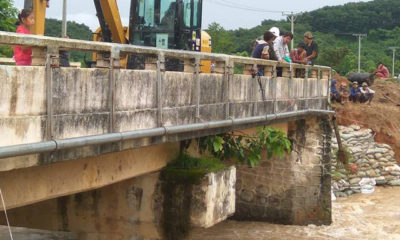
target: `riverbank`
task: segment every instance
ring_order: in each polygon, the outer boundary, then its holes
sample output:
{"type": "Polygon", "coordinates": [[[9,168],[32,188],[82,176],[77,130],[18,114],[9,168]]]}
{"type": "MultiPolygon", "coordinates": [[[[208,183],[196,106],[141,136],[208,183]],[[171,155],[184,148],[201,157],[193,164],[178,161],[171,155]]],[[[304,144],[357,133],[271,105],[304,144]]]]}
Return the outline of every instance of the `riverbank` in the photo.
{"type": "Polygon", "coordinates": [[[295,239],[316,240],[326,240],[330,239],[353,240],[365,239],[372,240],[380,239],[391,240],[396,240],[400,239],[400,187],[377,187],[375,192],[369,195],[361,194],[356,194],[346,198],[341,198],[332,203],[333,224],[329,226],[290,226],[252,222],[246,222],[226,221],[209,229],[196,229],[192,235],[191,240],[259,240],[287,240],[295,239]]]}

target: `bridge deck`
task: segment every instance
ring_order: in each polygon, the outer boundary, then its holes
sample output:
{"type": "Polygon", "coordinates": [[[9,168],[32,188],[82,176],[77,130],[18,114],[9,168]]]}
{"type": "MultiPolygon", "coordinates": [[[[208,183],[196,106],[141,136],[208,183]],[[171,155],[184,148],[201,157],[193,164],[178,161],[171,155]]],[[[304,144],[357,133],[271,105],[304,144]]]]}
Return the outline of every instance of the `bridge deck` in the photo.
{"type": "MultiPolygon", "coordinates": [[[[282,119],[287,121],[296,117],[306,117],[312,114],[310,110],[323,112],[328,110],[330,68],[319,66],[290,65],[270,61],[217,54],[211,54],[133,46],[24,35],[0,32],[0,44],[18,44],[40,47],[46,54],[46,66],[19,67],[15,66],[0,66],[1,95],[0,102],[0,130],[3,134],[0,140],[0,158],[49,151],[54,151],[49,154],[43,153],[28,156],[29,166],[69,159],[73,159],[143,146],[166,141],[174,141],[233,130],[251,125],[259,125],[271,123],[275,116],[286,114],[282,119]],[[100,51],[111,56],[101,62],[107,68],[58,68],[58,52],[60,48],[69,50],[100,51]],[[119,58],[127,54],[140,55],[146,57],[145,69],[137,70],[118,69],[119,58]],[[165,71],[165,60],[169,58],[178,58],[185,62],[184,72],[165,71]],[[211,74],[200,73],[200,63],[203,59],[215,61],[216,72],[211,74]],[[161,133],[136,137],[134,141],[126,141],[122,134],[111,135],[115,133],[139,133],[144,130],[161,133]],[[257,65],[264,67],[264,75],[258,79],[251,76],[249,70],[257,65]],[[95,146],[77,151],[65,149],[83,146],[90,143],[95,146]],[[32,146],[23,144],[43,143],[39,151],[35,152],[32,146]],[[296,71],[302,69],[306,74],[301,78],[296,78],[296,71]],[[243,67],[243,72],[234,75],[235,66],[243,67]],[[108,145],[101,135],[107,135],[113,139],[108,145]],[[277,67],[282,69],[282,77],[277,77],[277,67]],[[89,136],[96,136],[94,142],[84,138],[89,136]],[[69,145],[74,138],[78,145],[69,145]]],[[[0,170],[9,170],[18,167],[5,164],[0,170]]]]}

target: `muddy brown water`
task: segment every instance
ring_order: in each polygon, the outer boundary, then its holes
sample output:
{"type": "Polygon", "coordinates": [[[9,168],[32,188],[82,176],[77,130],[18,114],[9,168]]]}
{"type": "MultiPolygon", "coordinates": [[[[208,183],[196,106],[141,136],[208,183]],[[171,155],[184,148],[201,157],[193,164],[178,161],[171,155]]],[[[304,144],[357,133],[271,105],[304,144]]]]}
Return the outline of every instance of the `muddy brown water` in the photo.
{"type": "Polygon", "coordinates": [[[380,187],[375,189],[375,193],[367,195],[361,194],[353,195],[347,198],[341,198],[334,202],[332,207],[333,211],[333,224],[329,226],[288,226],[264,223],[252,222],[246,222],[226,221],[208,229],[196,229],[189,239],[194,240],[262,240],[268,239],[285,240],[299,239],[316,240],[336,239],[347,240],[358,240],[362,239],[375,240],[400,240],[400,187],[380,187]]]}

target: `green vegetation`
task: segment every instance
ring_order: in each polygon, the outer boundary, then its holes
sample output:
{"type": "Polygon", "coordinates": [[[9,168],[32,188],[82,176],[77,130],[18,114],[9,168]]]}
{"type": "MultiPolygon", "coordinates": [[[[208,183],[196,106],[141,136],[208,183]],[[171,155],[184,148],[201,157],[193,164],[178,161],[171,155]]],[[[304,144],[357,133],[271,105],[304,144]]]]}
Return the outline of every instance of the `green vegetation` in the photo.
{"type": "Polygon", "coordinates": [[[243,164],[247,164],[251,167],[253,167],[260,163],[262,151],[265,150],[268,158],[275,157],[283,157],[285,153],[291,153],[291,143],[285,134],[281,131],[272,127],[268,127],[266,128],[259,128],[257,132],[253,135],[249,135],[244,133],[240,134],[230,133],[225,133],[220,135],[205,137],[199,139],[199,145],[202,150],[207,151],[217,158],[223,160],[231,159],[243,164]]]}
{"type": "Polygon", "coordinates": [[[162,176],[165,180],[170,181],[179,181],[196,182],[208,173],[212,172],[216,172],[225,169],[226,165],[219,160],[214,158],[206,157],[197,158],[190,155],[186,153],[182,153],[170,163],[167,166],[162,172],[162,176]]]}
{"type": "MultiPolygon", "coordinates": [[[[89,27],[84,24],[81,24],[74,22],[67,21],[67,35],[72,39],[88,40],[92,40],[93,36],[92,32],[89,27]]],[[[45,26],[45,35],[55,37],[61,37],[62,21],[54,19],[46,19],[45,26]]],[[[90,53],[80,52],[70,52],[70,61],[75,62],[80,62],[84,65],[85,59],[90,60],[92,56],[90,53]]]]}
{"type": "MultiPolygon", "coordinates": [[[[392,61],[392,56],[389,47],[396,46],[400,46],[400,1],[396,0],[375,0],[375,1],[355,3],[349,3],[342,6],[326,7],[313,11],[302,14],[297,18],[295,28],[295,45],[302,40],[302,35],[307,31],[313,31],[315,36],[315,40],[319,45],[320,53],[317,62],[317,64],[330,66],[339,73],[345,75],[351,71],[356,71],[357,67],[358,51],[358,40],[350,34],[353,33],[367,33],[368,37],[362,40],[363,46],[361,60],[361,67],[363,72],[371,72],[375,69],[377,61],[382,61],[391,71],[392,61]]],[[[284,31],[290,31],[290,23],[287,21],[264,20],[260,25],[250,29],[246,29],[240,28],[236,30],[229,31],[222,28],[219,24],[215,23],[210,24],[209,28],[209,32],[213,40],[213,52],[232,54],[246,52],[250,55],[252,42],[256,37],[260,36],[272,26],[276,26],[280,28],[284,31]]],[[[395,68],[400,70],[400,61],[397,61],[395,68]]]]}
{"type": "MultiPolygon", "coordinates": [[[[17,9],[13,6],[13,1],[9,0],[0,0],[0,31],[9,31],[14,32],[16,28],[17,13],[18,13],[17,9]]],[[[0,46],[0,57],[8,57],[12,56],[13,52],[12,48],[8,46],[0,46]]]]}

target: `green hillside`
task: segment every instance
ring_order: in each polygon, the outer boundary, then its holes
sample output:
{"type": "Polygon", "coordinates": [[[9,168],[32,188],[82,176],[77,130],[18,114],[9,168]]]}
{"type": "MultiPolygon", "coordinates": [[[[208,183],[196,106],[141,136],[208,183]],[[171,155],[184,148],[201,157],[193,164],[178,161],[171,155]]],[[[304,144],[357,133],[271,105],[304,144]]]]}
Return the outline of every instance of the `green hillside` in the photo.
{"type": "MultiPolygon", "coordinates": [[[[67,35],[72,39],[88,40],[92,40],[93,37],[92,32],[89,27],[84,24],[80,24],[75,22],[67,21],[67,35]]],[[[61,20],[51,19],[46,19],[45,26],[45,36],[59,37],[61,36],[62,22],[61,20]]],[[[91,60],[91,54],[82,52],[70,52],[70,61],[79,62],[84,63],[84,59],[91,60]]]]}
{"type": "MultiPolygon", "coordinates": [[[[356,3],[350,3],[340,6],[330,7],[326,7],[300,15],[297,19],[295,25],[295,44],[299,43],[302,39],[303,33],[310,30],[314,32],[316,42],[320,45],[320,53],[317,64],[332,66],[334,69],[342,74],[346,74],[357,69],[358,50],[358,40],[350,34],[355,33],[367,33],[368,37],[362,40],[362,50],[361,65],[362,71],[369,72],[373,71],[377,62],[382,61],[391,71],[392,61],[392,53],[389,47],[396,46],[400,46],[400,0],[375,0],[375,1],[356,3]]],[[[251,53],[251,43],[256,37],[260,36],[272,26],[276,26],[280,28],[284,31],[290,31],[290,23],[287,21],[264,20],[260,25],[250,29],[244,29],[240,28],[236,30],[226,31],[217,23],[210,24],[208,30],[213,39],[214,46],[214,52],[245,55],[251,53]]],[[[398,74],[400,70],[400,61],[395,65],[395,72],[398,74]]]]}

